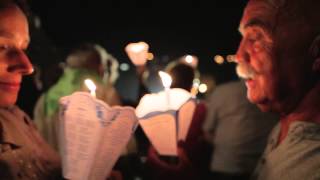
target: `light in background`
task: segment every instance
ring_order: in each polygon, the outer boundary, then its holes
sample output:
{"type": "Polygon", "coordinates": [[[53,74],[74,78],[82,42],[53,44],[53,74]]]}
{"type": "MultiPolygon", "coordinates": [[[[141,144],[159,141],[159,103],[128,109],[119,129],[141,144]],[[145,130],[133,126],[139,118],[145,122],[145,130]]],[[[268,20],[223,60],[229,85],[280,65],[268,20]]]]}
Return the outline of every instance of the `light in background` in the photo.
{"type": "Polygon", "coordinates": [[[193,97],[196,97],[198,93],[200,82],[201,81],[197,78],[196,77],[193,81],[192,88],[191,89],[191,93],[193,97]]]}
{"type": "Polygon", "coordinates": [[[224,63],[224,59],[221,55],[217,55],[214,57],[214,61],[218,64],[223,64],[224,63]]]}
{"type": "Polygon", "coordinates": [[[129,71],[130,67],[129,64],[125,63],[121,63],[119,68],[120,68],[121,71],[129,71]]]}
{"type": "Polygon", "coordinates": [[[199,92],[202,93],[206,93],[208,89],[207,85],[205,84],[200,84],[199,87],[199,92]]]}
{"type": "Polygon", "coordinates": [[[154,56],[153,53],[149,52],[147,56],[147,60],[152,61],[150,60],[154,60],[154,56]]]}
{"type": "Polygon", "coordinates": [[[132,62],[135,66],[141,66],[145,64],[148,58],[149,52],[148,54],[149,46],[146,42],[141,42],[143,41],[136,43],[129,43],[125,48],[125,50],[128,56],[132,62]]]}
{"type": "Polygon", "coordinates": [[[183,56],[180,60],[180,62],[187,64],[193,67],[193,68],[197,68],[198,64],[198,58],[196,56],[190,55],[187,55],[183,56]]]}
{"type": "Polygon", "coordinates": [[[235,62],[235,55],[227,55],[226,58],[227,62],[232,63],[230,62],[235,62]]]}

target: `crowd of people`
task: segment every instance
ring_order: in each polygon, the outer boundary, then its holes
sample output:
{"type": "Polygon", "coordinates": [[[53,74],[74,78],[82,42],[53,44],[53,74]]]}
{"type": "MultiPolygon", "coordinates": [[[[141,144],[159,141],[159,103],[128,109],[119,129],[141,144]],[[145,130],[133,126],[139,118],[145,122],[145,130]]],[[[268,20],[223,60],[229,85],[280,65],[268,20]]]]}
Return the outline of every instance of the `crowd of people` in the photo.
{"type": "MultiPolygon", "coordinates": [[[[109,175],[106,179],[154,179],[200,179],[233,180],[253,179],[262,180],[313,180],[320,179],[320,38],[320,10],[320,1],[316,0],[249,0],[244,10],[239,28],[242,38],[236,53],[236,72],[241,79],[220,83],[206,99],[197,99],[190,126],[186,139],[177,143],[177,156],[169,156],[161,155],[138,126],[109,175]]],[[[33,120],[23,111],[16,104],[22,78],[33,73],[34,68],[25,51],[28,47],[31,39],[28,22],[29,10],[23,0],[2,0],[0,4],[0,179],[63,179],[61,157],[59,153],[58,130],[59,99],[78,91],[89,91],[83,84],[85,78],[91,78],[97,86],[96,97],[111,106],[124,105],[136,106],[143,95],[150,93],[142,77],[147,68],[144,64],[136,67],[140,90],[137,102],[128,104],[122,99],[114,85],[118,75],[118,61],[99,44],[84,42],[69,52],[63,64],[57,67],[61,68],[61,74],[41,95],[34,107],[33,120]]],[[[171,88],[180,88],[192,93],[193,83],[199,74],[197,68],[176,59],[164,70],[173,77],[171,88]]]]}

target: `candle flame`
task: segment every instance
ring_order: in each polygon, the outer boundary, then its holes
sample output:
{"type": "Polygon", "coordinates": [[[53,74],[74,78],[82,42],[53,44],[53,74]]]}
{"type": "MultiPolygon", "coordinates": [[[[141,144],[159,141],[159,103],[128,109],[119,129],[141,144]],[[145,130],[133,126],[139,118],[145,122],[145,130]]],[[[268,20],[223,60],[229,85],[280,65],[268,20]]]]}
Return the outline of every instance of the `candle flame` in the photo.
{"type": "Polygon", "coordinates": [[[181,62],[190,66],[194,68],[197,68],[198,63],[198,59],[197,57],[193,55],[188,55],[188,54],[186,55],[181,58],[180,59],[181,62]]]}
{"type": "Polygon", "coordinates": [[[192,63],[194,58],[192,57],[194,56],[188,55],[185,57],[185,61],[190,64],[192,63]]]}
{"type": "Polygon", "coordinates": [[[90,94],[95,97],[95,94],[96,86],[92,80],[90,79],[85,79],[85,81],[84,82],[87,87],[90,91],[90,94]]]}
{"type": "Polygon", "coordinates": [[[162,71],[158,71],[160,72],[158,73],[161,79],[162,83],[165,88],[170,88],[172,81],[172,79],[170,75],[169,74],[162,71]]]}
{"type": "Polygon", "coordinates": [[[198,93],[200,82],[200,80],[199,79],[195,79],[194,78],[193,83],[191,90],[191,93],[193,97],[196,97],[198,93]]]}

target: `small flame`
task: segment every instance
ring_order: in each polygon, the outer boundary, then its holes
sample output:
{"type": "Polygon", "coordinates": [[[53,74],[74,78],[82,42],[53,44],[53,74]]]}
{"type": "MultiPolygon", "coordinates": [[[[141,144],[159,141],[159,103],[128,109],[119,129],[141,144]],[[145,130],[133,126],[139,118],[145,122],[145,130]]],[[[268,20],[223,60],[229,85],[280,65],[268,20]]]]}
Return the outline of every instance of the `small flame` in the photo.
{"type": "Polygon", "coordinates": [[[160,72],[158,73],[161,79],[162,83],[165,88],[170,88],[172,81],[172,79],[170,75],[169,74],[162,71],[158,71],[160,72]]]}
{"type": "Polygon", "coordinates": [[[195,79],[193,82],[192,88],[191,89],[191,93],[193,97],[197,97],[196,96],[198,93],[199,86],[200,84],[200,80],[199,79],[195,79]]]}
{"type": "Polygon", "coordinates": [[[185,61],[190,64],[192,63],[194,58],[192,57],[194,56],[188,55],[185,57],[185,61]]]}
{"type": "Polygon", "coordinates": [[[84,82],[87,87],[90,91],[90,93],[94,98],[96,96],[95,92],[96,90],[96,86],[92,80],[90,79],[85,79],[85,81],[84,82]]]}

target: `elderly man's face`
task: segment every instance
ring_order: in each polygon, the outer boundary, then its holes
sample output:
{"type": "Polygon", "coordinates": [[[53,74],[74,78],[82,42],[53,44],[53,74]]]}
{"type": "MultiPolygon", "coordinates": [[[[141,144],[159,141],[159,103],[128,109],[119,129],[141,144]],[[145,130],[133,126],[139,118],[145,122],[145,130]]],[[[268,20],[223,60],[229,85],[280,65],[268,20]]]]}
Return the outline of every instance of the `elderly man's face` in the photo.
{"type": "Polygon", "coordinates": [[[12,105],[16,102],[18,92],[20,88],[20,84],[22,80],[22,76],[28,74],[32,73],[33,69],[32,65],[26,55],[24,51],[27,47],[29,43],[29,36],[27,20],[25,16],[22,11],[18,8],[13,5],[5,9],[0,10],[0,107],[4,107],[12,105]]]}
{"type": "Polygon", "coordinates": [[[276,8],[267,2],[262,0],[251,0],[245,10],[240,25],[240,31],[243,37],[238,49],[236,56],[238,64],[237,71],[240,76],[246,79],[246,83],[248,90],[247,95],[250,101],[258,105],[263,111],[267,111],[271,110],[279,112],[286,113],[292,109],[300,101],[308,86],[308,79],[311,75],[311,63],[306,63],[308,45],[307,38],[303,38],[303,33],[308,33],[308,29],[299,28],[299,23],[282,18],[276,8]]]}

